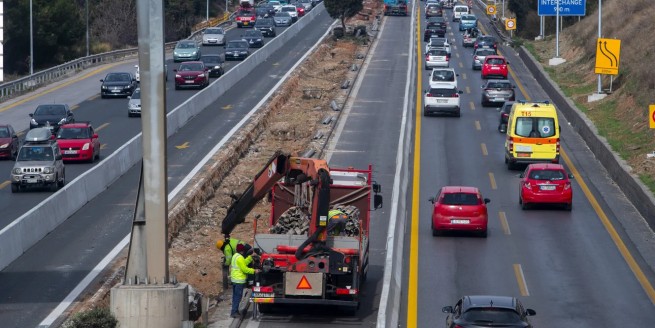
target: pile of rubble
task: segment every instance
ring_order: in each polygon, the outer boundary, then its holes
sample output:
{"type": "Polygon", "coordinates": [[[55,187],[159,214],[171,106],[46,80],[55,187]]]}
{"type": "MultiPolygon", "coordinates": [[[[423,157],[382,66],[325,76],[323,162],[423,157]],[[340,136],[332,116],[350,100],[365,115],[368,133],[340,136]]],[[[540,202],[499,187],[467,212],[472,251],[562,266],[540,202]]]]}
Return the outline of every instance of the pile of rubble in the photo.
{"type": "MultiPolygon", "coordinates": [[[[307,212],[298,207],[291,207],[283,213],[277,221],[275,225],[270,228],[270,233],[277,234],[300,235],[307,235],[310,223],[310,218],[307,212]]],[[[340,232],[340,235],[349,236],[358,236],[360,232],[360,224],[359,220],[360,212],[358,208],[354,206],[338,204],[332,207],[341,211],[348,216],[344,230],[340,232]]]]}

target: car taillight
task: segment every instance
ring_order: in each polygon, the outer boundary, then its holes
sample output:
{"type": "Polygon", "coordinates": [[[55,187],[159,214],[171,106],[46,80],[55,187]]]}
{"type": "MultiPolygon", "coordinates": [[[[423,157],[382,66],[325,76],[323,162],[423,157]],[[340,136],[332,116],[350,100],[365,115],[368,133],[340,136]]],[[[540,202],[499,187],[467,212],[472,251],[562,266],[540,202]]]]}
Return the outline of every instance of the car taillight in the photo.
{"type": "Polygon", "coordinates": [[[253,292],[268,293],[272,293],[273,291],[273,287],[269,286],[254,286],[253,288],[253,292]]]}
{"type": "Polygon", "coordinates": [[[446,61],[449,61],[450,59],[450,55],[446,55],[446,61]]]}
{"type": "Polygon", "coordinates": [[[456,98],[459,97],[459,94],[457,93],[455,93],[451,96],[456,98]]]}
{"type": "Polygon", "coordinates": [[[426,55],[425,60],[428,61],[429,61],[430,56],[428,55],[426,55]]]}
{"type": "Polygon", "coordinates": [[[559,153],[560,151],[560,142],[559,137],[556,142],[556,152],[559,153]]]}
{"type": "Polygon", "coordinates": [[[566,182],[564,185],[564,190],[567,190],[571,188],[571,186],[570,182],[566,182]]]}
{"type": "Polygon", "coordinates": [[[509,152],[513,152],[513,140],[509,139],[508,144],[508,146],[509,152]]]}
{"type": "Polygon", "coordinates": [[[339,295],[356,295],[358,294],[358,290],[357,289],[341,288],[336,288],[336,294],[339,295]]]}
{"type": "Polygon", "coordinates": [[[474,60],[478,60],[478,56],[474,56],[474,60]]]}
{"type": "Polygon", "coordinates": [[[528,189],[531,189],[531,185],[529,181],[528,183],[527,180],[524,184],[524,187],[528,189]]]}
{"type": "Polygon", "coordinates": [[[427,96],[425,97],[431,97],[433,96],[429,93],[425,95],[427,96]]]}
{"type": "Polygon", "coordinates": [[[502,117],[504,118],[508,118],[510,116],[506,113],[502,113],[502,117]]]}

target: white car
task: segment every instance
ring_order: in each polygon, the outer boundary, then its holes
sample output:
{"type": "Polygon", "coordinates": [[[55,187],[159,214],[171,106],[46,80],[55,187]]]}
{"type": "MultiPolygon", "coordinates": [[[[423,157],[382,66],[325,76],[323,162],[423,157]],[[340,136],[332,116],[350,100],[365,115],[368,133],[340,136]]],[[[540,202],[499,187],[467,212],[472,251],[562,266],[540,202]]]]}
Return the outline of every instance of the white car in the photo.
{"type": "Polygon", "coordinates": [[[433,68],[431,74],[429,84],[431,88],[458,88],[458,75],[453,68],[433,68]]]}
{"type": "Polygon", "coordinates": [[[136,88],[132,95],[128,97],[129,101],[128,102],[128,117],[139,116],[141,116],[141,95],[140,88],[136,88]]]}
{"type": "Polygon", "coordinates": [[[225,32],[223,28],[217,27],[209,27],[204,30],[202,37],[202,46],[213,45],[225,45],[226,40],[225,36],[225,32]]]}
{"type": "Polygon", "coordinates": [[[451,49],[450,44],[447,38],[441,37],[431,37],[426,45],[426,49],[435,48],[445,48],[450,56],[451,52],[451,49]]]}
{"type": "Polygon", "coordinates": [[[135,77],[136,82],[139,83],[140,83],[140,73],[139,66],[137,65],[135,65],[136,70],[134,75],[135,77]]]}
{"type": "Polygon", "coordinates": [[[497,55],[497,53],[495,49],[491,48],[479,48],[474,51],[473,55],[472,68],[474,70],[481,70],[483,64],[487,55],[497,55]]]}
{"type": "Polygon", "coordinates": [[[429,48],[425,55],[425,68],[430,69],[434,67],[449,67],[449,62],[450,56],[445,48],[429,48]]]}
{"type": "Polygon", "coordinates": [[[281,7],[282,9],[282,3],[281,5],[280,1],[268,1],[268,5],[272,6],[276,12],[280,11],[281,7]]]}
{"type": "Polygon", "coordinates": [[[460,104],[460,95],[462,91],[456,88],[446,87],[444,88],[431,88],[425,91],[423,104],[424,104],[423,116],[428,116],[434,114],[451,114],[458,117],[461,115],[460,104]]]}
{"type": "Polygon", "coordinates": [[[297,21],[298,17],[298,13],[297,8],[295,5],[285,5],[281,7],[280,12],[288,12],[294,22],[297,21]]]}

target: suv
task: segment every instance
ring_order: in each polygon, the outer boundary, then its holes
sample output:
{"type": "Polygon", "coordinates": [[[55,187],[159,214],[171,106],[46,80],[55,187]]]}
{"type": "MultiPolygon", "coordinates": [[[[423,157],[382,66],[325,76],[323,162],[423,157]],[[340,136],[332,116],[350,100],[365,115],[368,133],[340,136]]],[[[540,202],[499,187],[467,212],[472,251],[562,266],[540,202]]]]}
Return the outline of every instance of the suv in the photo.
{"type": "Polygon", "coordinates": [[[262,32],[263,35],[267,37],[274,37],[276,36],[276,32],[275,23],[273,18],[265,17],[266,18],[261,18],[257,20],[254,26],[254,28],[262,32]]]}
{"type": "Polygon", "coordinates": [[[457,117],[461,116],[460,103],[460,95],[462,91],[452,87],[446,87],[432,88],[426,91],[424,97],[424,105],[423,116],[428,116],[437,113],[442,113],[451,114],[457,117]]]}
{"type": "Polygon", "coordinates": [[[49,187],[51,191],[55,191],[64,186],[65,182],[65,170],[63,160],[60,149],[56,141],[52,138],[52,134],[50,130],[46,128],[39,128],[28,131],[24,143],[20,149],[14,166],[11,172],[11,187],[12,193],[20,192],[23,188],[34,187],[49,187]]]}
{"type": "Polygon", "coordinates": [[[55,134],[61,125],[75,122],[73,113],[67,104],[43,104],[36,107],[35,112],[28,115],[31,117],[30,124],[30,129],[41,128],[45,127],[49,129],[55,134]]]}

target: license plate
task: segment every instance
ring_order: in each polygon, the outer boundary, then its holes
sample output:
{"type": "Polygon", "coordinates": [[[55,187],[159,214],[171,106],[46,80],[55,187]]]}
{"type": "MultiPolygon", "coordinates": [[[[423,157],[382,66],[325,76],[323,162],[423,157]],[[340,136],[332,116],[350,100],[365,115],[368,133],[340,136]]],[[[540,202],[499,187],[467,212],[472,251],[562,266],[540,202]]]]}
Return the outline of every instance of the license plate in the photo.
{"type": "Polygon", "coordinates": [[[556,189],[556,187],[551,185],[543,185],[539,187],[541,188],[539,189],[547,191],[551,191],[556,189]]]}
{"type": "Polygon", "coordinates": [[[113,89],[114,90],[110,90],[112,91],[110,92],[117,93],[121,91],[117,89],[113,89]]]}
{"type": "Polygon", "coordinates": [[[449,101],[445,99],[437,99],[436,102],[439,103],[446,103],[449,101]]]}
{"type": "Polygon", "coordinates": [[[501,68],[497,67],[492,66],[491,69],[493,70],[497,70],[501,68]]]}
{"type": "Polygon", "coordinates": [[[454,224],[469,224],[470,222],[470,220],[456,219],[451,220],[451,223],[454,224]]]}
{"type": "Polygon", "coordinates": [[[250,23],[246,21],[247,22],[242,23],[245,25],[248,25],[250,23]]]}
{"type": "Polygon", "coordinates": [[[521,145],[516,145],[516,151],[519,152],[532,152],[532,150],[531,146],[521,145]]]}
{"type": "Polygon", "coordinates": [[[237,54],[233,54],[234,57],[238,57],[240,55],[237,54]]]}
{"type": "Polygon", "coordinates": [[[530,157],[531,155],[531,153],[520,153],[518,152],[516,153],[517,157],[530,157]]]}
{"type": "Polygon", "coordinates": [[[493,101],[496,102],[501,102],[505,101],[504,98],[502,98],[496,97],[498,98],[493,98],[493,101]]]}
{"type": "Polygon", "coordinates": [[[275,294],[273,293],[253,293],[252,296],[254,298],[274,298],[275,296],[275,294]]]}
{"type": "Polygon", "coordinates": [[[66,150],[65,149],[64,154],[77,154],[77,151],[75,150],[66,150]]]}
{"type": "Polygon", "coordinates": [[[192,80],[188,80],[186,81],[185,82],[185,83],[190,84],[194,83],[194,81],[192,80]]]}
{"type": "Polygon", "coordinates": [[[38,183],[38,179],[26,179],[26,181],[25,179],[26,183],[38,183]]]}

